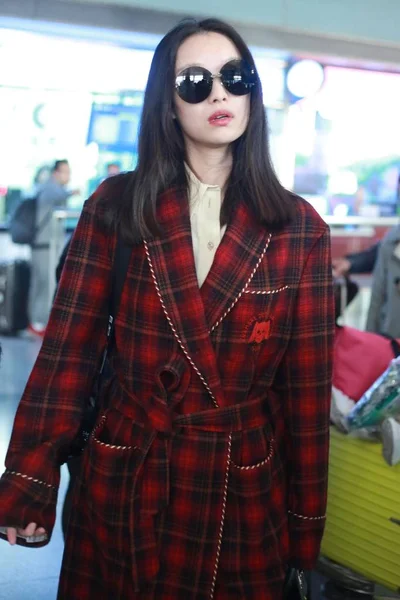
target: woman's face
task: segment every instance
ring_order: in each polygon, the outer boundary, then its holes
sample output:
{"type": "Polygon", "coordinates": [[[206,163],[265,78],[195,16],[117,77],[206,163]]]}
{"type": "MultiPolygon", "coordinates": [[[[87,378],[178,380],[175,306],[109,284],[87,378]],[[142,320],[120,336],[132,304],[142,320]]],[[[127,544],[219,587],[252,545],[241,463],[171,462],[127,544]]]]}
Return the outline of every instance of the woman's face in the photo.
{"type": "MultiPolygon", "coordinates": [[[[183,101],[175,91],[175,115],[180,124],[186,143],[190,142],[199,146],[215,148],[227,146],[240,137],[246,129],[248,123],[250,110],[250,94],[239,96],[232,95],[224,88],[219,78],[214,78],[212,90],[207,99],[197,104],[191,104],[183,101]],[[215,113],[220,111],[227,112],[231,118],[218,121],[212,118],[215,113]]],[[[200,66],[205,68],[213,74],[217,74],[224,65],[232,60],[241,59],[240,53],[230,39],[219,33],[210,32],[202,34],[196,34],[186,39],[179,48],[177,55],[175,71],[176,76],[189,66],[200,66]]]]}

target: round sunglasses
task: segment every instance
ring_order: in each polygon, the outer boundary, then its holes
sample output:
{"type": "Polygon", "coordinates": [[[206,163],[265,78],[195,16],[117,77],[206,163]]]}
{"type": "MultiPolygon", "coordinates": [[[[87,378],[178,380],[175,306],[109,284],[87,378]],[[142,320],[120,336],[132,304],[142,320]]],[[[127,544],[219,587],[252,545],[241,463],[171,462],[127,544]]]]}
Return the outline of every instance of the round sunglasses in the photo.
{"type": "Polygon", "coordinates": [[[175,81],[175,88],[180,98],[186,102],[193,104],[201,103],[208,98],[211,93],[214,79],[219,78],[221,83],[228,92],[234,95],[239,96],[249,94],[258,81],[256,70],[243,60],[232,60],[225,64],[217,74],[213,74],[208,70],[199,66],[190,66],[178,74],[175,81]]]}

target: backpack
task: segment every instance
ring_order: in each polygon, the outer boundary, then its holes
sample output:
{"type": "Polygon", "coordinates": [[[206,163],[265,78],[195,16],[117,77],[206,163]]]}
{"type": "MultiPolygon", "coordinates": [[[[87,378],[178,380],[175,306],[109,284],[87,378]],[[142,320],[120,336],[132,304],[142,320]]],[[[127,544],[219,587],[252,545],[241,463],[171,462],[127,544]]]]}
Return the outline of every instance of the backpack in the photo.
{"type": "Polygon", "coordinates": [[[50,219],[52,214],[52,209],[44,216],[40,224],[36,226],[37,205],[38,201],[38,197],[33,197],[22,200],[17,207],[10,220],[9,229],[12,241],[17,244],[25,244],[34,245],[36,236],[43,227],[47,224],[50,219]]]}

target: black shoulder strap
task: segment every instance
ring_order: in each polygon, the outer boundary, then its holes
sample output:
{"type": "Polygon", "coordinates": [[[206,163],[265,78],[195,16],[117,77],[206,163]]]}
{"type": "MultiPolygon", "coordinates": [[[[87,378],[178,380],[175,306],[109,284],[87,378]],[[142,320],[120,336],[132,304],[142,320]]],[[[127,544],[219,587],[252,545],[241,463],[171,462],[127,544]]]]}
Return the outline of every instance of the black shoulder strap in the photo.
{"type": "Polygon", "coordinates": [[[112,271],[112,290],[109,305],[109,313],[107,333],[107,343],[103,353],[99,374],[101,376],[103,372],[107,357],[114,341],[114,322],[118,311],[122,293],[123,286],[125,281],[131,255],[132,251],[131,247],[124,244],[118,235],[112,271]]]}
{"type": "Polygon", "coordinates": [[[110,300],[109,314],[114,320],[118,312],[122,293],[123,286],[125,281],[128,268],[132,251],[132,247],[125,245],[118,235],[113,265],[113,271],[112,292],[110,300]]]}

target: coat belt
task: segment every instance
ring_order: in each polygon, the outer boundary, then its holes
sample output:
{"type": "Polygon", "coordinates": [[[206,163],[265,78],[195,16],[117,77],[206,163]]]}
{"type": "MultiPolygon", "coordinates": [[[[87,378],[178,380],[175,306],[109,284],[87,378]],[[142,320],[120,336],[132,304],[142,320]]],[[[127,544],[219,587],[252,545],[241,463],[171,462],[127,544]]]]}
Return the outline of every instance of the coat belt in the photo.
{"type": "MultiPolygon", "coordinates": [[[[185,429],[229,434],[265,425],[269,420],[263,408],[264,399],[257,398],[227,407],[215,408],[188,414],[174,414],[163,398],[155,395],[144,403],[124,388],[122,396],[113,406],[125,417],[131,419],[137,424],[143,422],[144,414],[147,418],[147,422],[143,423],[143,434],[139,448],[141,456],[136,464],[130,500],[129,532],[130,536],[132,573],[135,591],[139,591],[147,584],[156,577],[158,566],[158,549],[154,518],[169,505],[171,443],[174,435],[185,429]],[[152,490],[151,498],[143,497],[142,479],[146,477],[146,488],[152,490]],[[137,498],[141,498],[139,512],[135,506],[137,498]],[[137,540],[147,540],[142,546],[137,540]],[[152,464],[158,465],[157,469],[152,470],[152,464]],[[150,448],[152,459],[148,461],[150,448]],[[159,468],[163,463],[165,468],[159,468]],[[148,565],[154,565],[149,570],[148,565]]],[[[228,455],[228,437],[227,439],[227,457],[228,455]]]]}
{"type": "Polygon", "coordinates": [[[265,397],[259,397],[229,406],[204,410],[193,413],[183,414],[173,413],[173,410],[164,399],[155,394],[144,402],[121,386],[123,390],[122,396],[113,407],[126,417],[136,422],[142,422],[144,415],[148,423],[148,428],[156,432],[169,436],[182,429],[192,429],[213,432],[229,433],[242,431],[263,426],[268,423],[268,416],[264,410],[265,402],[265,397]]]}

